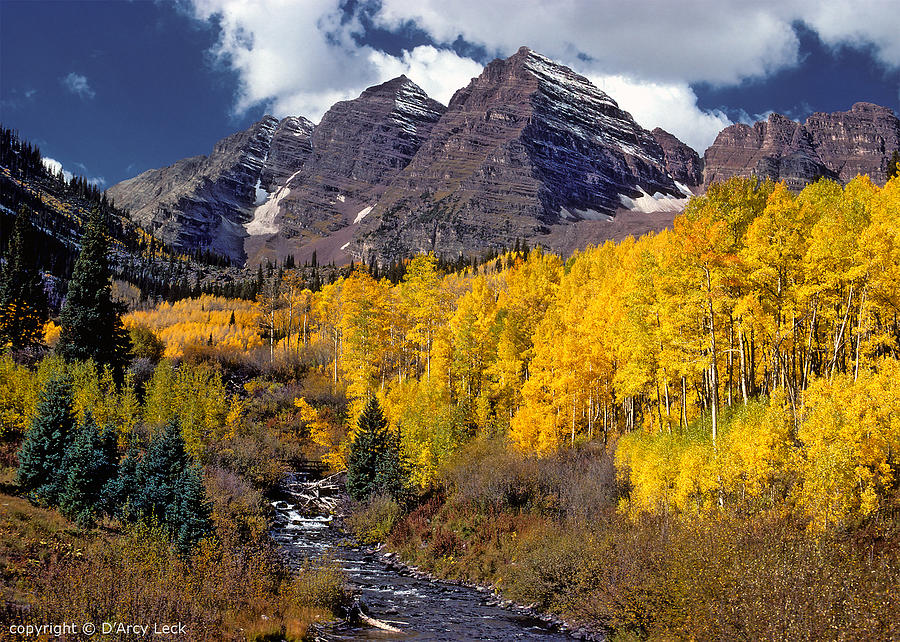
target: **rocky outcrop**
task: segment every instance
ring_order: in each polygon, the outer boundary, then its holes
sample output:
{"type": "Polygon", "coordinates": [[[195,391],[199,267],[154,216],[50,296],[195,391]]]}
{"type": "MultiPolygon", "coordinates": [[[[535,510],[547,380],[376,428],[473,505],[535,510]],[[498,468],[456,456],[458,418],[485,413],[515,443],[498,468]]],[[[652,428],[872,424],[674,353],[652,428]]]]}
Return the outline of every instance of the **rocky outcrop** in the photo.
{"type": "Polygon", "coordinates": [[[691,189],[699,188],[703,181],[703,166],[702,161],[698,153],[669,132],[657,127],[650,132],[663,151],[666,168],[674,180],[691,189]]]}
{"type": "Polygon", "coordinates": [[[267,116],[246,130],[219,141],[209,155],[185,159],[165,168],[150,170],[110,188],[108,193],[118,207],[129,209],[133,219],[162,239],[180,249],[209,248],[236,261],[243,261],[243,225],[249,218],[257,200],[257,189],[262,171],[266,165],[270,145],[280,122],[273,117],[267,116]]]}
{"type": "Polygon", "coordinates": [[[891,109],[870,103],[861,102],[853,105],[849,111],[826,113],[816,112],[806,119],[805,128],[810,134],[812,142],[824,164],[842,181],[846,182],[861,174],[865,174],[880,185],[884,183],[889,160],[893,152],[900,149],[900,121],[891,109]]]}
{"type": "Polygon", "coordinates": [[[776,181],[784,180],[791,189],[798,191],[809,183],[824,177],[847,182],[859,174],[868,174],[873,181],[883,184],[888,161],[892,152],[900,146],[900,122],[890,109],[867,103],[857,103],[848,112],[814,113],[803,124],[774,113],[764,122],[757,122],[752,127],[744,124],[732,125],[721,132],[704,156],[704,188],[713,182],[726,180],[734,176],[769,178],[776,181]]]}
{"type": "Polygon", "coordinates": [[[426,250],[449,256],[512,245],[517,237],[547,242],[550,226],[588,219],[607,219],[622,207],[624,200],[653,195],[682,196],[666,168],[663,151],[651,134],[639,126],[616,102],[581,76],[523,47],[510,59],[492,61],[480,76],[455,94],[446,111],[412,161],[390,185],[350,246],[357,257],[368,259],[372,254],[382,261],[426,250]]]}

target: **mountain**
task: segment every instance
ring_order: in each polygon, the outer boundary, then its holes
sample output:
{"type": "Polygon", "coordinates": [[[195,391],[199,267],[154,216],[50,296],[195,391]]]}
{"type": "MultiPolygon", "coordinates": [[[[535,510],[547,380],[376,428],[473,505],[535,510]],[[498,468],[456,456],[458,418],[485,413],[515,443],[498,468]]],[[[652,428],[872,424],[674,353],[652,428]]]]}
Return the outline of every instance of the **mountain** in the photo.
{"type": "Polygon", "coordinates": [[[66,292],[66,285],[80,251],[84,225],[93,210],[99,210],[102,214],[109,242],[109,262],[114,279],[130,285],[116,288],[121,296],[134,298],[172,299],[187,296],[198,291],[252,295],[252,275],[245,275],[242,270],[228,264],[227,259],[207,251],[177,251],[134,222],[127,213],[114,206],[103,192],[80,175],[69,178],[47,164],[36,146],[19,138],[16,132],[0,126],[0,263],[16,219],[26,217],[36,240],[32,258],[43,273],[51,307],[57,310],[66,292]]]}
{"type": "MultiPolygon", "coordinates": [[[[278,121],[270,115],[248,129],[220,141],[209,155],[190,158],[119,183],[108,191],[112,199],[160,237],[180,248],[208,247],[221,254],[252,263],[291,256],[304,262],[316,251],[320,262],[376,257],[382,262],[429,249],[448,256],[510,246],[520,237],[563,251],[569,245],[610,237],[610,221],[619,211],[664,212],[666,220],[680,207],[695,179],[697,159],[674,137],[665,133],[662,144],[585,78],[524,47],[507,60],[495,60],[444,108],[404,76],[365,90],[358,98],[334,104],[317,126],[297,116],[278,121]],[[679,188],[669,166],[684,180],[679,188]]],[[[666,221],[647,224],[660,228],[666,221]]]]}
{"type": "Polygon", "coordinates": [[[773,112],[766,121],[752,125],[738,124],[725,128],[704,155],[704,189],[712,182],[726,180],[733,176],[756,176],[784,182],[795,191],[822,177],[847,182],[859,174],[868,174],[872,180],[883,184],[888,163],[894,150],[900,149],[900,122],[891,109],[868,103],[855,103],[848,112],[814,113],[801,124],[773,112]]]}
{"type": "Polygon", "coordinates": [[[181,250],[209,249],[240,263],[257,264],[271,259],[346,263],[352,259],[385,263],[418,252],[433,251],[450,259],[513,246],[517,238],[564,253],[589,244],[659,229],[669,225],[691,194],[703,192],[710,183],[739,175],[783,180],[795,191],[823,176],[845,182],[862,172],[882,181],[891,153],[900,147],[900,122],[891,109],[861,102],[844,112],[814,114],[801,123],[775,113],[755,125],[737,124],[725,128],[703,157],[664,129],[645,130],[607,94],[570,69],[523,47],[510,58],[494,60],[444,107],[404,75],[365,90],[359,97],[334,104],[317,126],[299,116],[278,120],[271,116],[217,143],[212,152],[144,173],[112,187],[108,193],[117,206],[128,208],[137,223],[181,250]]]}
{"type": "Polygon", "coordinates": [[[288,118],[281,121],[267,116],[246,130],[232,135],[218,142],[210,154],[181,160],[168,167],[150,170],[111,187],[107,193],[118,207],[129,209],[134,220],[168,243],[183,249],[208,249],[241,262],[245,259],[243,241],[246,234],[243,225],[251,219],[254,207],[265,200],[267,193],[262,188],[263,179],[271,186],[302,164],[311,151],[309,141],[313,125],[305,118],[288,118]]]}
{"type": "Polygon", "coordinates": [[[337,103],[327,112],[311,134],[309,155],[292,175],[267,187],[272,191],[266,202],[255,208],[253,221],[246,226],[249,233],[245,246],[250,262],[293,254],[299,261],[308,260],[313,250],[317,250],[319,261],[336,260],[340,262],[349,260],[341,246],[348,241],[358,222],[372,209],[390,182],[407,166],[445,110],[444,106],[428,97],[423,90],[404,75],[366,90],[358,98],[337,103]]]}
{"type": "Polygon", "coordinates": [[[657,127],[650,132],[663,151],[666,168],[674,180],[693,190],[698,190],[703,182],[703,163],[698,153],[669,132],[657,127]]]}
{"type": "Polygon", "coordinates": [[[353,254],[364,259],[374,255],[382,261],[428,250],[450,256],[512,245],[520,237],[554,248],[562,244],[553,229],[588,220],[605,220],[641,199],[682,199],[684,195],[666,169],[663,150],[650,133],[640,127],[615,101],[577,73],[524,47],[510,58],[491,62],[480,75],[453,96],[446,111],[410,163],[389,186],[350,243],[353,254]]]}

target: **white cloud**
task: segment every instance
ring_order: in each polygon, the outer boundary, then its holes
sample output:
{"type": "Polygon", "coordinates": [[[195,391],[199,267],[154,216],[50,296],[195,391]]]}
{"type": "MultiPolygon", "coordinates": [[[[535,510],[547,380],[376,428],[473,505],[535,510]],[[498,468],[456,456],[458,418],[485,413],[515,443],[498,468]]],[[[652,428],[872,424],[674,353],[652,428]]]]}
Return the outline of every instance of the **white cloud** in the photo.
{"type": "Polygon", "coordinates": [[[388,79],[404,74],[418,84],[431,97],[446,105],[457,90],[467,85],[471,79],[479,75],[483,69],[482,65],[471,59],[458,56],[454,51],[443,50],[430,46],[419,46],[410,51],[404,51],[400,58],[377,51],[370,52],[370,58],[383,78],[388,79]]]}
{"type": "Polygon", "coordinates": [[[361,89],[380,81],[377,69],[369,57],[371,49],[357,45],[352,36],[361,28],[355,21],[341,23],[342,13],[339,0],[305,0],[301,3],[266,0],[250,3],[239,0],[194,0],[194,16],[201,20],[210,20],[217,16],[221,29],[220,38],[213,51],[217,58],[238,72],[240,80],[240,92],[234,108],[239,113],[254,105],[265,104],[277,116],[302,115],[317,121],[335,101],[356,97],[361,89]]]}
{"type": "Polygon", "coordinates": [[[702,152],[729,121],[723,112],[699,110],[691,83],[730,85],[747,79],[760,78],[800,62],[799,42],[793,24],[804,21],[829,46],[871,47],[878,60],[886,66],[900,66],[900,12],[896,12],[896,0],[868,0],[862,3],[847,3],[843,0],[736,0],[668,2],[657,0],[573,0],[551,3],[541,0],[387,0],[362,4],[370,9],[376,25],[389,30],[414,27],[425,31],[438,46],[420,46],[395,56],[358,42],[365,32],[360,20],[344,12],[342,0],[192,0],[194,18],[218,23],[221,34],[213,52],[219,61],[239,73],[240,92],[233,107],[238,114],[261,103],[277,116],[302,115],[317,121],[334,102],[355,97],[365,88],[404,73],[442,103],[481,70],[481,65],[448,49],[459,38],[499,56],[509,56],[524,44],[594,79],[647,129],[661,126],[702,152]]]}
{"type": "Polygon", "coordinates": [[[481,65],[470,59],[458,56],[451,51],[421,46],[396,57],[358,43],[353,37],[363,30],[357,20],[348,20],[340,7],[340,0],[306,0],[302,3],[269,0],[247,3],[242,0],[194,0],[194,16],[202,21],[218,18],[221,29],[220,37],[213,51],[218,59],[238,72],[240,80],[240,93],[233,108],[238,114],[255,105],[264,104],[275,116],[300,115],[318,121],[327,109],[337,101],[354,98],[367,87],[405,74],[436,99],[446,102],[453,93],[481,71],[481,65]]]}
{"type": "Polygon", "coordinates": [[[848,46],[857,47],[871,45],[878,60],[887,67],[900,67],[900,7],[895,0],[867,0],[863,2],[833,2],[811,3],[802,20],[811,28],[817,32],[822,41],[833,47],[848,46]]]}
{"type": "MultiPolygon", "coordinates": [[[[42,162],[44,166],[51,174],[55,175],[61,172],[66,181],[71,181],[74,175],[73,172],[64,169],[62,163],[50,157],[43,157],[42,162]]],[[[101,176],[91,177],[85,176],[85,180],[90,184],[102,189],[107,183],[106,179],[101,176]]],[[[87,167],[81,163],[75,163],[75,166],[83,170],[83,174],[88,174],[87,167]]]]}
{"type": "Polygon", "coordinates": [[[95,97],[95,92],[90,86],[87,77],[83,75],[71,72],[62,79],[62,85],[72,93],[86,99],[91,99],[95,97]]]}
{"type": "Polygon", "coordinates": [[[660,127],[673,134],[701,154],[710,146],[719,132],[733,122],[721,111],[704,112],[697,105],[697,96],[686,83],[661,83],[636,81],[620,75],[588,77],[594,84],[614,98],[622,109],[628,110],[640,125],[649,130],[660,127]]]}
{"type": "Polygon", "coordinates": [[[66,181],[70,181],[74,175],[71,172],[63,170],[62,164],[58,161],[49,157],[43,157],[42,162],[44,166],[52,175],[58,175],[61,171],[66,181]]]}
{"type": "Polygon", "coordinates": [[[658,81],[733,83],[745,78],[764,75],[773,70],[794,64],[798,58],[798,41],[790,23],[790,17],[780,4],[767,9],[743,0],[670,2],[655,0],[579,0],[551,3],[542,0],[422,0],[412,4],[408,0],[383,0],[375,19],[385,28],[395,29],[411,21],[439,43],[453,43],[458,37],[502,55],[508,55],[524,44],[552,58],[570,64],[578,63],[583,72],[622,74],[658,81]]]}
{"type": "Polygon", "coordinates": [[[869,0],[852,3],[841,0],[736,0],[665,2],[658,0],[574,0],[552,3],[540,0],[432,0],[382,0],[375,17],[379,25],[392,30],[412,22],[439,43],[449,44],[460,38],[507,56],[523,44],[570,65],[580,61],[583,72],[622,74],[656,81],[731,84],[746,78],[761,77],[799,62],[799,42],[792,23],[805,22],[829,44],[871,45],[884,65],[900,66],[900,17],[896,0],[869,0]]]}

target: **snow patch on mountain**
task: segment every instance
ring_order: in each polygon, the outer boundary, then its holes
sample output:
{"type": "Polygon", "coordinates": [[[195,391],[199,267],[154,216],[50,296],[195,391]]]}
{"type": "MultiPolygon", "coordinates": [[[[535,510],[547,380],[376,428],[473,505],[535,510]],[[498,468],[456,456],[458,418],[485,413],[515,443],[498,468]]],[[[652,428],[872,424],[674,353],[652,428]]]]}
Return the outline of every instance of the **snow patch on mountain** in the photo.
{"type": "Polygon", "coordinates": [[[358,223],[364,219],[372,210],[374,206],[368,206],[359,211],[356,216],[353,222],[354,224],[358,223]]]}
{"type": "Polygon", "coordinates": [[[279,233],[279,227],[274,223],[280,209],[279,204],[290,192],[289,183],[301,172],[298,169],[281,187],[268,197],[266,201],[254,209],[254,214],[252,220],[243,226],[250,236],[279,233]]]}
{"type": "Polygon", "coordinates": [[[673,196],[663,194],[659,192],[652,195],[648,194],[642,187],[638,186],[635,188],[643,195],[634,199],[630,198],[624,194],[620,195],[620,200],[623,206],[627,209],[645,213],[658,212],[677,212],[682,211],[690,198],[680,198],[673,196]]]}
{"type": "Polygon", "coordinates": [[[689,197],[694,196],[694,193],[690,190],[691,189],[684,184],[674,180],[676,186],[682,193],[689,197]]]}
{"type": "Polygon", "coordinates": [[[261,179],[258,179],[255,186],[255,200],[254,205],[258,206],[264,204],[269,197],[269,193],[261,187],[261,179]]]}

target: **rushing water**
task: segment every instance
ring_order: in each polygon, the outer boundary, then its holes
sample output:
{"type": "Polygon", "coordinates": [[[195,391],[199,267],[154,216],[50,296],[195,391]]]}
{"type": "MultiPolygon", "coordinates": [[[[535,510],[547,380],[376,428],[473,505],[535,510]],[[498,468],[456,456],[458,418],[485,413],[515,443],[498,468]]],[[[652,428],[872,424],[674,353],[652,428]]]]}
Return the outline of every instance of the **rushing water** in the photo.
{"type": "Polygon", "coordinates": [[[273,502],[276,512],[272,535],[290,564],[298,566],[307,558],[328,554],[342,566],[350,585],[371,617],[401,629],[402,633],[393,633],[363,624],[339,624],[323,632],[320,638],[327,640],[355,640],[366,639],[389,640],[530,640],[552,641],[573,640],[568,635],[552,629],[542,621],[514,610],[500,607],[493,595],[470,588],[416,576],[406,569],[394,567],[378,554],[357,545],[340,532],[330,517],[305,514],[298,510],[291,496],[287,495],[284,500],[273,502]]]}

